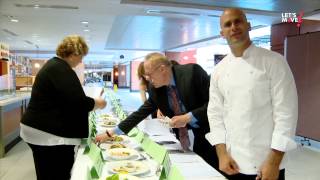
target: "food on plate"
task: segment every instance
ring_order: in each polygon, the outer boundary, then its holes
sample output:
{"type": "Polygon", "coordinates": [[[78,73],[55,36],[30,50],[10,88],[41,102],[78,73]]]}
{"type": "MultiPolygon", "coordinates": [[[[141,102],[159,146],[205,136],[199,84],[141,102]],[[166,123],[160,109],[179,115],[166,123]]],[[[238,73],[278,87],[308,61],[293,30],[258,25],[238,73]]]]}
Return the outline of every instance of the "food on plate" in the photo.
{"type": "Polygon", "coordinates": [[[109,154],[112,156],[116,156],[125,157],[130,156],[130,152],[123,151],[115,152],[114,151],[109,154]]]}
{"type": "Polygon", "coordinates": [[[101,126],[107,126],[105,127],[115,126],[119,123],[119,119],[112,117],[100,117],[99,120],[101,122],[101,126]]]}
{"type": "Polygon", "coordinates": [[[139,158],[139,155],[137,151],[133,149],[127,148],[113,148],[115,149],[110,149],[105,153],[107,153],[107,157],[108,157],[115,160],[133,159],[135,159],[139,158]]]}
{"type": "Polygon", "coordinates": [[[113,117],[111,115],[107,114],[101,114],[100,117],[102,118],[106,118],[113,117]]]}
{"type": "Polygon", "coordinates": [[[123,137],[118,136],[114,136],[114,140],[112,141],[119,142],[120,142],[124,140],[123,137]]]}
{"type": "Polygon", "coordinates": [[[126,148],[126,146],[120,143],[118,143],[110,145],[110,149],[119,148],[126,148]]]}
{"type": "Polygon", "coordinates": [[[117,125],[116,124],[116,122],[114,121],[106,121],[105,120],[104,125],[111,126],[117,125]]]}
{"type": "Polygon", "coordinates": [[[128,162],[123,165],[115,168],[113,168],[113,170],[114,172],[126,174],[135,172],[140,169],[140,167],[136,165],[135,166],[132,162],[128,162]]]}
{"type": "MultiPolygon", "coordinates": [[[[150,169],[147,164],[143,163],[139,161],[119,161],[115,162],[110,162],[108,165],[108,171],[113,174],[117,174],[118,172],[121,176],[121,174],[140,175],[145,174],[150,172],[150,169]]],[[[131,179],[130,177],[129,179],[131,179]]]]}
{"type": "Polygon", "coordinates": [[[115,135],[115,136],[107,137],[103,140],[106,142],[120,142],[124,141],[124,138],[120,136],[115,135]]]}
{"type": "Polygon", "coordinates": [[[127,146],[123,144],[118,142],[114,142],[110,143],[111,142],[105,142],[107,143],[102,143],[100,146],[100,148],[107,150],[109,150],[117,148],[127,148],[127,146]]]}

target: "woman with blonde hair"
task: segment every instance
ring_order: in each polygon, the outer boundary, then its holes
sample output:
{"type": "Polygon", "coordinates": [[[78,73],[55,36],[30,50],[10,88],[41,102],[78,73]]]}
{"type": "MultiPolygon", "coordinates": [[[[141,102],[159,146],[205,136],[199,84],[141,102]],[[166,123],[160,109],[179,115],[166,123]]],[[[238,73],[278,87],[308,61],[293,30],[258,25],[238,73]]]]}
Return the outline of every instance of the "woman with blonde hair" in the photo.
{"type": "Polygon", "coordinates": [[[146,94],[148,90],[148,86],[149,84],[147,80],[145,79],[144,74],[144,69],[143,64],[145,63],[141,62],[138,67],[137,72],[138,77],[140,81],[139,87],[141,99],[143,103],[147,100],[147,98],[146,94]]]}
{"type": "Polygon", "coordinates": [[[71,171],[74,161],[75,147],[80,144],[82,138],[88,138],[88,113],[92,110],[98,108],[103,109],[106,105],[106,101],[101,98],[94,99],[86,96],[79,80],[73,68],[82,62],[83,57],[88,54],[88,47],[83,38],[77,35],[72,35],[64,38],[55,51],[57,56],[51,59],[42,67],[37,75],[32,89],[31,98],[27,109],[21,120],[21,128],[20,135],[24,141],[28,143],[32,151],[33,155],[37,178],[39,180],[68,180],[71,176],[71,171]]]}

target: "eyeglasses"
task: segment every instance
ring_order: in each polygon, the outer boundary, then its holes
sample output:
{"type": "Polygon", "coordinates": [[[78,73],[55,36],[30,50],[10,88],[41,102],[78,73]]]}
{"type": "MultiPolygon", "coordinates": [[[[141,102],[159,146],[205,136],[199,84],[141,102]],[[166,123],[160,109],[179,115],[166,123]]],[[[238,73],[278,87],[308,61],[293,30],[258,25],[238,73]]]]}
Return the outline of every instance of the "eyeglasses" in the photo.
{"type": "Polygon", "coordinates": [[[150,79],[156,71],[160,68],[162,64],[160,64],[154,68],[150,73],[146,73],[145,71],[144,76],[146,79],[150,79]]]}

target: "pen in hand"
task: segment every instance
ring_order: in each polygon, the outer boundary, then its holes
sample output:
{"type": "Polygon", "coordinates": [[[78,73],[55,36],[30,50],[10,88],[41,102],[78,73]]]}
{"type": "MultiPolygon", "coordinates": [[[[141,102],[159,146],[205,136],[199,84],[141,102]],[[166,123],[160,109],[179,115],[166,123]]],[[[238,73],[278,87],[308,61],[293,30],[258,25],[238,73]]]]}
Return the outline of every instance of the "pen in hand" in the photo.
{"type": "Polygon", "coordinates": [[[112,137],[112,135],[108,132],[110,131],[106,130],[106,133],[108,137],[112,137]]]}
{"type": "Polygon", "coordinates": [[[100,96],[101,98],[104,92],[104,88],[103,87],[100,93],[100,96]]]}

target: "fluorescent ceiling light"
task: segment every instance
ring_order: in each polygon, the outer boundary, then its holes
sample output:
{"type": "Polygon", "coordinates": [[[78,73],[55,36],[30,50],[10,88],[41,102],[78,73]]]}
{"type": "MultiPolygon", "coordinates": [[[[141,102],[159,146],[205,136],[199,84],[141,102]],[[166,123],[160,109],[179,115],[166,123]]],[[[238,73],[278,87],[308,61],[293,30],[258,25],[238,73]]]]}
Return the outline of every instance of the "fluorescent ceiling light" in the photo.
{"type": "Polygon", "coordinates": [[[34,66],[34,67],[38,69],[39,67],[40,69],[40,64],[39,63],[35,63],[34,66]]]}
{"type": "Polygon", "coordinates": [[[149,14],[164,14],[179,15],[183,15],[194,16],[198,16],[201,14],[189,12],[181,12],[175,11],[159,10],[147,10],[146,13],[149,14]]]}
{"type": "Polygon", "coordinates": [[[9,21],[14,22],[19,22],[19,20],[17,19],[12,19],[9,21]]]}

